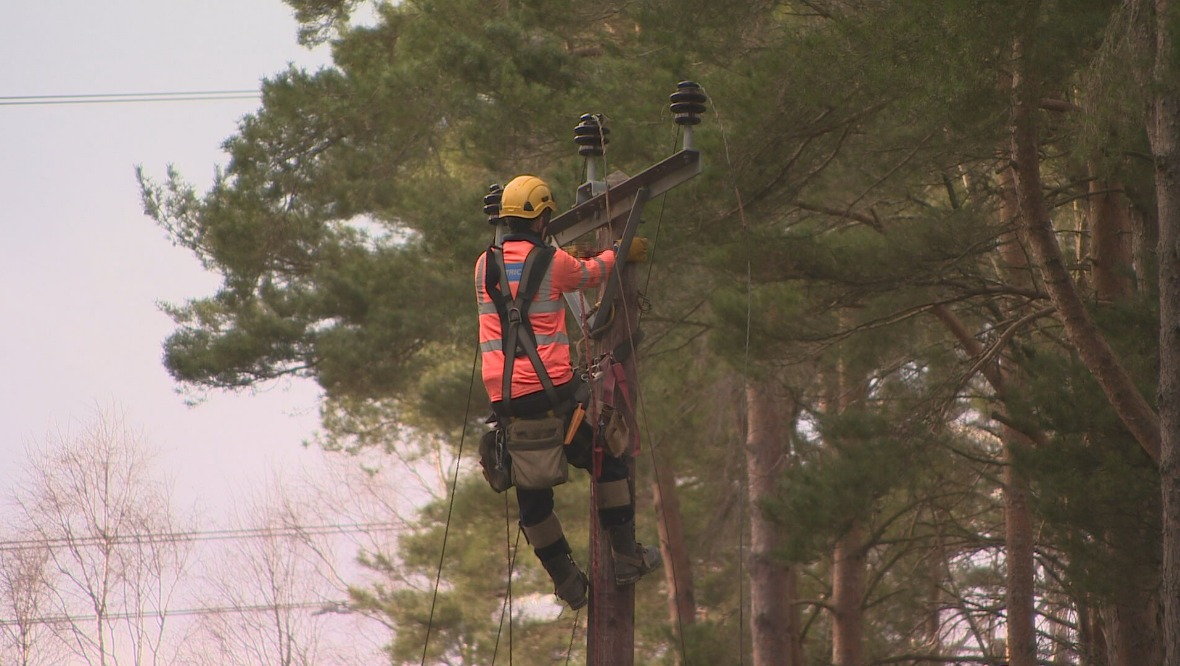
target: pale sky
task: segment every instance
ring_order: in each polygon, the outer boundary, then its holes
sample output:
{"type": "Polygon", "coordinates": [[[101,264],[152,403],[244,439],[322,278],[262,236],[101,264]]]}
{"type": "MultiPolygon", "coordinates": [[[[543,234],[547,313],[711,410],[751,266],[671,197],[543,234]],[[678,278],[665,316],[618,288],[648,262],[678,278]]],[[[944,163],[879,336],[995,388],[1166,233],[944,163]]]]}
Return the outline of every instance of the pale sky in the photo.
{"type": "MultiPolygon", "coordinates": [[[[212,394],[205,403],[189,408],[161,363],[161,343],[175,326],[156,304],[212,294],[218,282],[187,251],[172,247],[162,230],[143,214],[134,169],[137,164],[159,179],[171,163],[203,190],[226,157],[219,145],[236,130],[238,120],[258,107],[258,100],[98,104],[15,105],[0,99],[0,285],[0,311],[4,322],[0,342],[0,493],[7,493],[28,444],[113,406],[162,451],[161,468],[176,478],[177,499],[213,510],[276,467],[300,465],[316,457],[300,445],[318,426],[318,390],[309,382],[293,382],[250,395],[212,394]]],[[[289,8],[279,0],[47,0],[5,3],[5,37],[0,43],[0,97],[257,89],[260,79],[285,69],[289,62],[314,70],[330,61],[327,47],[310,52],[296,44],[296,24],[289,8]]]]}

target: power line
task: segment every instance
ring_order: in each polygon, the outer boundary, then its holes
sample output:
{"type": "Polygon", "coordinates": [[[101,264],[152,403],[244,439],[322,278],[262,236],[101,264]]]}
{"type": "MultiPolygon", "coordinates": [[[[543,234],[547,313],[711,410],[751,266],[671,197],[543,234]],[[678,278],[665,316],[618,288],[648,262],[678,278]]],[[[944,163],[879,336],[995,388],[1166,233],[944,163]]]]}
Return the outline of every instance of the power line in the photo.
{"type": "Polygon", "coordinates": [[[0,106],[62,105],[127,103],[146,103],[258,99],[261,93],[256,89],[233,89],[225,90],[130,93],[109,93],[9,96],[0,96],[0,106]]]}
{"type": "MultiPolygon", "coordinates": [[[[132,620],[150,617],[161,618],[188,616],[238,614],[257,612],[271,612],[279,610],[317,609],[324,612],[312,614],[345,613],[350,612],[347,601],[334,600],[323,601],[241,605],[168,610],[170,609],[129,612],[107,613],[102,618],[106,620],[132,620]]],[[[43,624],[76,624],[80,622],[91,622],[99,619],[98,615],[60,615],[14,619],[0,619],[0,626],[43,624]]]]}
{"type": "Polygon", "coordinates": [[[365,523],[352,523],[290,526],[196,531],[152,532],[88,536],[27,539],[0,541],[0,552],[28,550],[40,548],[55,548],[100,545],[149,544],[243,539],[250,538],[293,537],[397,531],[403,525],[395,522],[369,522],[365,523]]]}

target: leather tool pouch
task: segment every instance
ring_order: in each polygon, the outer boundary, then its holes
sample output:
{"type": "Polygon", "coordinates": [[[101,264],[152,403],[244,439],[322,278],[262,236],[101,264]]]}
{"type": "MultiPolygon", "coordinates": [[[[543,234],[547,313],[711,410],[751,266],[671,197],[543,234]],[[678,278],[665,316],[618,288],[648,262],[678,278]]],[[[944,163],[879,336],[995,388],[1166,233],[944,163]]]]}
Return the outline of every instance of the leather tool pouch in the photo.
{"type": "Polygon", "coordinates": [[[631,433],[626,420],[621,413],[611,407],[603,407],[603,420],[605,424],[602,433],[606,450],[615,458],[621,457],[631,447],[631,433]]]}
{"type": "Polygon", "coordinates": [[[486,433],[481,437],[479,445],[480,463],[484,478],[495,492],[504,492],[512,486],[512,480],[511,476],[512,462],[504,445],[503,437],[504,431],[497,428],[486,433]]]}
{"type": "Polygon", "coordinates": [[[533,419],[516,418],[507,426],[507,446],[511,459],[511,480],[519,489],[544,489],[565,483],[568,479],[568,467],[564,449],[566,426],[565,419],[556,415],[533,419]]]}

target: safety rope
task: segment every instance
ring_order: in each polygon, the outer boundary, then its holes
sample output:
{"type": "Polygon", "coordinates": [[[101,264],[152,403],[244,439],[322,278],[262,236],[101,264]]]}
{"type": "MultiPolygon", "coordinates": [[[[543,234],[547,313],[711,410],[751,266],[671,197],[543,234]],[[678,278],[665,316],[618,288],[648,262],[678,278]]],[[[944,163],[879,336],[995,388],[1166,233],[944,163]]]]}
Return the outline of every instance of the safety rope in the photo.
{"type": "Polygon", "coordinates": [[[470,412],[480,351],[477,343],[475,350],[467,398],[467,406],[464,413],[460,442],[449,490],[449,499],[442,544],[435,580],[420,666],[425,666],[428,649],[439,592],[442,570],[455,502],[458,475],[470,417],[470,412]]]}
{"type": "MultiPolygon", "coordinates": [[[[648,445],[648,452],[656,484],[660,485],[660,468],[656,454],[656,440],[652,437],[649,421],[646,417],[646,409],[643,399],[642,386],[638,364],[635,365],[635,383],[634,390],[637,408],[636,417],[637,423],[641,422],[648,445]],[[640,414],[644,416],[641,421],[640,414]]],[[[661,199],[661,207],[656,223],[656,231],[652,241],[649,245],[648,267],[643,294],[646,295],[654,268],[654,251],[662,226],[662,222],[666,205],[667,191],[661,199]]],[[[677,603],[676,621],[681,663],[686,666],[689,664],[683,620],[677,603]]],[[[676,569],[676,557],[669,557],[667,562],[674,584],[678,583],[680,578],[676,569]]],[[[681,126],[677,124],[673,136],[672,153],[680,140],[681,126]]],[[[623,304],[625,321],[631,321],[626,299],[623,299],[623,304]]],[[[658,517],[663,523],[665,533],[667,533],[667,517],[662,511],[658,517]]],[[[628,330],[629,342],[634,350],[634,331],[628,330]]],[[[644,308],[640,307],[636,316],[637,326],[644,313],[644,308]]]]}
{"type": "MultiPolygon", "coordinates": [[[[661,201],[661,208],[657,219],[655,236],[649,246],[648,269],[644,287],[644,294],[649,287],[654,263],[654,245],[659,236],[666,204],[666,191],[661,201]]],[[[632,389],[636,398],[636,423],[640,422],[640,413],[646,413],[643,401],[638,367],[636,363],[635,368],[635,384],[632,389]]],[[[655,458],[654,441],[651,435],[648,421],[644,418],[642,424],[649,445],[648,451],[657,483],[659,478],[659,466],[655,458]]],[[[685,665],[689,664],[683,622],[679,612],[676,612],[681,663],[685,665]]],[[[636,329],[628,327],[627,332],[628,340],[632,353],[636,353],[636,329]]],[[[631,320],[627,298],[617,298],[622,304],[622,313],[626,323],[631,320]]],[[[667,565],[671,570],[673,581],[678,580],[675,567],[675,558],[669,557],[667,565]]],[[[680,126],[677,125],[673,140],[673,153],[680,137],[680,126]]],[[[610,211],[609,186],[605,192],[606,200],[606,210],[610,211]]],[[[641,306],[636,315],[637,324],[643,313],[641,306]]],[[[606,173],[605,150],[604,145],[603,172],[606,173]]],[[[666,521],[666,516],[661,514],[660,519],[666,521]]],[[[595,547],[592,536],[591,548],[595,547]]],[[[665,521],[665,533],[668,527],[665,521]]]]}
{"type": "MultiPolygon", "coordinates": [[[[598,492],[597,481],[601,474],[601,457],[600,424],[597,422],[601,416],[601,405],[597,404],[598,397],[592,387],[589,401],[590,413],[596,417],[592,430],[591,450],[590,527],[588,531],[588,539],[590,575],[591,580],[600,580],[600,570],[601,564],[595,555],[599,548],[599,534],[602,528],[598,514],[598,492]]],[[[607,144],[603,127],[603,118],[598,123],[600,144],[602,148],[601,163],[601,175],[604,185],[603,195],[606,214],[609,218],[611,207],[611,189],[607,181],[607,144]]],[[[592,378],[594,362],[591,352],[588,326],[589,309],[581,324],[585,348],[584,355],[587,365],[587,371],[592,378]]],[[[594,623],[592,628],[588,621],[587,632],[587,641],[597,644],[599,623],[594,623]]],[[[600,586],[590,585],[593,607],[599,607],[601,598],[600,586]]],[[[615,270],[618,266],[618,257],[615,256],[615,270]]]]}
{"type": "Polygon", "coordinates": [[[512,604],[513,600],[512,579],[515,570],[516,556],[519,551],[519,542],[522,531],[518,523],[516,536],[514,543],[511,537],[508,493],[504,492],[505,516],[505,531],[508,567],[506,592],[504,601],[501,608],[501,613],[491,663],[495,664],[498,653],[501,636],[503,631],[505,615],[509,622],[508,639],[509,663],[512,664],[513,630],[513,617],[512,604]]]}
{"type": "Polygon", "coordinates": [[[578,626],[578,622],[581,613],[581,609],[578,609],[575,613],[573,624],[571,630],[570,639],[567,646],[566,661],[567,666],[571,663],[573,650],[573,646],[575,641],[578,626]]]}

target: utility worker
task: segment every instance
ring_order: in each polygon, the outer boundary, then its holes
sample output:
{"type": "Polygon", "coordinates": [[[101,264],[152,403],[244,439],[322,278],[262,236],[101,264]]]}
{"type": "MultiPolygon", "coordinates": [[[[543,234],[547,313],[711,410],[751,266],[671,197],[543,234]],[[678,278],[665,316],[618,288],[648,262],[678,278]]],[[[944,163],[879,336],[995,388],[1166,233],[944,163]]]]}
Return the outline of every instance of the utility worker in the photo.
{"type": "MultiPolygon", "coordinates": [[[[500,246],[494,245],[476,261],[475,278],[483,378],[498,429],[484,437],[504,435],[509,453],[523,532],[554,584],[556,595],[574,610],[587,604],[588,579],[574,560],[558,517],[554,513],[552,483],[524,483],[524,469],[538,439],[525,446],[514,433],[551,419],[559,426],[556,450],[564,452],[559,472],[564,475],[567,463],[591,471],[594,433],[590,423],[571,424],[570,417],[577,404],[584,404],[588,388],[573,371],[562,294],[602,284],[615,264],[615,249],[607,249],[586,261],[545,243],[549,222],[557,207],[547,183],[532,175],[522,175],[510,181],[501,194],[499,217],[508,226],[500,246]]],[[[662,564],[658,549],[645,547],[635,541],[634,510],[625,459],[605,454],[595,483],[599,522],[610,537],[616,585],[630,585],[662,564]]],[[[629,260],[646,260],[646,244],[633,242],[629,260]]]]}

